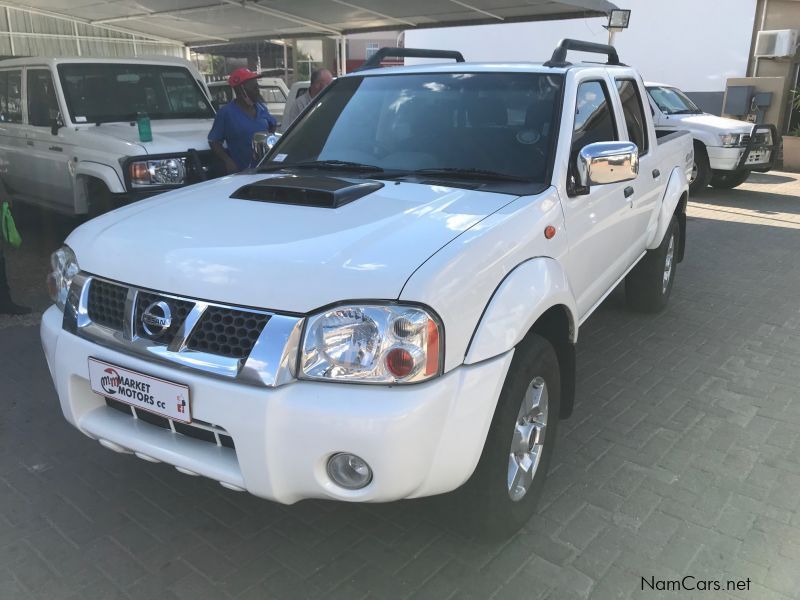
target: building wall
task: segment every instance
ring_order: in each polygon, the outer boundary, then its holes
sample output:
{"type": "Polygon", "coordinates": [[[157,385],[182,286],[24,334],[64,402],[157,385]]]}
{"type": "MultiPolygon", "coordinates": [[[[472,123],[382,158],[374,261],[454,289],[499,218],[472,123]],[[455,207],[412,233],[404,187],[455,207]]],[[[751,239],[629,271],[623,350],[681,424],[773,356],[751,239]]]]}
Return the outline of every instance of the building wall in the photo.
{"type": "MultiPolygon", "coordinates": [[[[655,3],[651,0],[626,0],[616,4],[632,10],[630,28],[616,35],[615,42],[622,61],[636,67],[647,80],[675,85],[684,90],[705,108],[719,114],[727,78],[746,76],[751,38],[755,20],[757,0],[671,0],[667,3],[655,3]]],[[[603,43],[608,42],[605,17],[547,22],[491,25],[445,29],[406,30],[405,46],[410,47],[460,49],[468,61],[542,61],[548,59],[560,39],[568,37],[603,43]]]]}
{"type": "MultiPolygon", "coordinates": [[[[765,111],[763,123],[777,124],[781,123],[784,117],[784,108],[780,99],[786,96],[787,88],[787,80],[783,77],[759,77],[757,78],[732,78],[728,80],[728,86],[753,86],[757,92],[768,92],[773,94],[773,101],[769,108],[765,111]]],[[[735,118],[741,118],[741,115],[723,115],[735,118]]]]}
{"type": "MultiPolygon", "coordinates": [[[[755,77],[776,77],[783,78],[785,84],[782,88],[782,92],[776,99],[770,109],[770,114],[777,115],[772,122],[777,124],[779,131],[783,132],[797,125],[797,120],[800,116],[795,112],[795,122],[791,124],[791,90],[800,84],[797,80],[798,66],[800,62],[800,48],[793,58],[758,58],[751,56],[748,72],[755,77]]],[[[753,55],[754,51],[756,36],[763,20],[763,30],[792,29],[800,29],[800,0],[758,0],[755,24],[753,35],[753,55]]]]}
{"type": "Polygon", "coordinates": [[[387,47],[397,47],[397,40],[394,36],[389,38],[359,39],[354,39],[348,38],[347,43],[347,57],[348,61],[364,61],[367,57],[367,49],[370,44],[376,44],[378,48],[387,47]]]}

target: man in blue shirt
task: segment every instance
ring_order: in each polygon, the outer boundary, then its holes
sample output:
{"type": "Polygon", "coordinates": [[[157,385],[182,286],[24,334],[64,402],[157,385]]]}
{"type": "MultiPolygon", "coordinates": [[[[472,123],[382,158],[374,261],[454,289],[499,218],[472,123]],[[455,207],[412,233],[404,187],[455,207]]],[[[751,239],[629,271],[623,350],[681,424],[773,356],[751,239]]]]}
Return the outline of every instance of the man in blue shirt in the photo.
{"type": "Polygon", "coordinates": [[[234,71],[228,78],[228,83],[234,91],[235,99],[219,109],[208,137],[210,146],[215,155],[223,162],[228,173],[235,173],[255,165],[252,143],[254,133],[267,131],[274,132],[277,126],[277,121],[269,112],[261,98],[257,82],[258,74],[243,68],[234,71]]]}

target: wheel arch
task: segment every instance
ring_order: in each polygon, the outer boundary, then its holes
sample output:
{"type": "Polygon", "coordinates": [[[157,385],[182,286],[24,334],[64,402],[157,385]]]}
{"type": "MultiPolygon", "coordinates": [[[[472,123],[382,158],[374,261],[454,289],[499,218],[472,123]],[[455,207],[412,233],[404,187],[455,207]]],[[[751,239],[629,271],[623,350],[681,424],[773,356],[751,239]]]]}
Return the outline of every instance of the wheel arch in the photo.
{"type": "Polygon", "coordinates": [[[561,265],[554,258],[538,257],[524,262],[511,271],[495,290],[474,332],[465,356],[464,364],[473,364],[499,355],[512,349],[532,335],[540,335],[549,341],[555,349],[562,374],[562,392],[561,417],[566,418],[571,414],[574,402],[575,388],[575,345],[578,333],[578,313],[568,279],[561,265]]]}
{"type": "MultiPolygon", "coordinates": [[[[655,226],[652,230],[646,248],[650,250],[657,248],[666,233],[673,215],[678,215],[679,224],[683,221],[681,227],[682,234],[685,229],[685,220],[686,204],[688,200],[689,186],[685,174],[681,168],[677,166],[672,169],[660,206],[655,226]]],[[[682,260],[682,250],[679,248],[679,260],[682,260]]]]}
{"type": "Polygon", "coordinates": [[[107,165],[86,161],[82,161],[77,164],[75,175],[74,198],[74,205],[76,214],[83,214],[88,212],[89,186],[92,180],[97,180],[103,183],[111,193],[125,193],[125,188],[115,169],[107,165]]]}
{"type": "Polygon", "coordinates": [[[685,255],[686,232],[687,226],[687,216],[688,190],[681,195],[674,212],[679,225],[679,235],[678,246],[676,254],[676,258],[677,262],[682,262],[685,255]]]}

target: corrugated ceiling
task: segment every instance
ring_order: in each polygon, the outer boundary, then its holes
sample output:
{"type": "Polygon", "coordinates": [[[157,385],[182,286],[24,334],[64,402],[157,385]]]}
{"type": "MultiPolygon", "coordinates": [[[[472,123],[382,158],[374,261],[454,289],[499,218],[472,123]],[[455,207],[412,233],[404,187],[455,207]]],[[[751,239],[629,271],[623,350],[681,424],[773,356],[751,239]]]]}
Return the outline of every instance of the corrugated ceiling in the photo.
{"type": "Polygon", "coordinates": [[[84,24],[111,28],[120,32],[195,45],[241,40],[333,36],[362,32],[527,21],[577,18],[604,14],[617,6],[606,0],[269,0],[28,0],[22,2],[0,0],[0,6],[24,10],[37,14],[65,18],[84,24]]]}

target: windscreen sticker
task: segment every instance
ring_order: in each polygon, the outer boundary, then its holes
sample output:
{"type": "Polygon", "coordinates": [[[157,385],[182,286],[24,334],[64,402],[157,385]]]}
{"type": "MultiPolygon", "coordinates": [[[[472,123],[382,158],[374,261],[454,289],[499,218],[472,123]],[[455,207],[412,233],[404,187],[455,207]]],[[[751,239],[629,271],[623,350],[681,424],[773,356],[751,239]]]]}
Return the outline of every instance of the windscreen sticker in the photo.
{"type": "Polygon", "coordinates": [[[83,123],[87,122],[87,118],[84,116],[76,116],[75,118],[75,122],[79,123],[83,123]]]}
{"type": "Polygon", "coordinates": [[[273,156],[272,162],[283,162],[287,156],[287,154],[277,154],[274,158],[273,156]]]}

